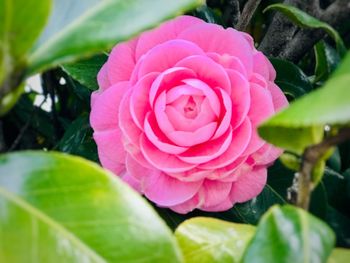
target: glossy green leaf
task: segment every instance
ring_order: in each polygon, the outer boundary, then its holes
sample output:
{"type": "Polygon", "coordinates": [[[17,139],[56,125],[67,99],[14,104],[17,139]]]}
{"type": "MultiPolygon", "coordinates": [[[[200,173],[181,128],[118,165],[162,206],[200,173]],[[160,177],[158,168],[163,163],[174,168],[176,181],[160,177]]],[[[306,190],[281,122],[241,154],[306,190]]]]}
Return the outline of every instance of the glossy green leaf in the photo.
{"type": "Polygon", "coordinates": [[[275,82],[289,98],[295,99],[303,95],[312,90],[312,86],[308,78],[304,72],[300,68],[294,64],[288,61],[280,59],[274,58],[269,59],[273,65],[276,70],[276,78],[275,82]]]}
{"type": "Polygon", "coordinates": [[[231,223],[212,218],[197,217],[188,220],[182,223],[175,232],[175,235],[178,241],[186,262],[189,263],[195,263],[199,262],[204,263],[212,263],[216,262],[220,263],[231,262],[240,262],[244,251],[247,245],[255,233],[255,227],[250,225],[231,223]]]}
{"type": "Polygon", "coordinates": [[[101,55],[97,55],[91,58],[76,62],[77,63],[67,64],[62,66],[63,70],[73,78],[79,82],[83,85],[92,90],[98,90],[97,75],[103,65],[107,60],[108,56],[104,54],[101,55]]]}
{"type": "Polygon", "coordinates": [[[282,206],[284,207],[275,206],[268,211],[263,217],[259,223],[256,233],[246,251],[242,262],[252,262],[256,263],[263,262],[271,262],[316,263],[326,262],[333,248],[335,241],[334,233],[325,223],[303,210],[292,206],[282,206]]]}
{"type": "Polygon", "coordinates": [[[319,20],[299,9],[293,6],[285,4],[273,4],[269,6],[263,11],[265,12],[269,10],[275,10],[280,12],[287,16],[289,19],[302,28],[306,28],[321,29],[327,32],[334,40],[336,44],[337,49],[341,56],[345,55],[346,51],[346,47],[339,34],[335,29],[328,24],[319,20]]]}
{"type": "Polygon", "coordinates": [[[0,156],[0,262],[20,263],[25,262],[160,262],[181,262],[181,257],[175,241],[170,231],[146,202],[136,193],[127,186],[117,177],[102,169],[95,164],[80,158],[56,153],[32,152],[20,152],[0,156]]]}
{"type": "Polygon", "coordinates": [[[90,9],[92,9],[98,4],[103,1],[109,1],[107,0],[86,0],[82,1],[62,0],[52,0],[52,11],[48,23],[36,44],[36,48],[46,42],[56,34],[60,32],[60,31],[86,12],[90,9]]]}
{"type": "Polygon", "coordinates": [[[339,69],[335,72],[335,76],[328,80],[323,87],[304,96],[298,100],[291,103],[289,107],[274,116],[261,125],[259,129],[260,135],[266,140],[278,146],[295,152],[300,153],[309,145],[317,143],[321,141],[323,136],[323,127],[326,125],[345,125],[350,123],[350,94],[348,91],[348,85],[350,81],[350,73],[349,69],[344,69],[350,57],[350,52],[345,59],[345,63],[341,65],[339,69]],[[336,73],[339,71],[343,73],[336,73]]]}
{"type": "Polygon", "coordinates": [[[328,258],[328,263],[348,263],[350,259],[350,249],[339,248],[335,248],[332,252],[332,253],[329,259],[328,258]]]}
{"type": "Polygon", "coordinates": [[[333,207],[332,206],[328,206],[327,211],[326,223],[332,228],[336,235],[337,239],[337,245],[339,246],[346,247],[350,247],[350,217],[347,216],[333,207]]]}
{"type": "Polygon", "coordinates": [[[329,76],[335,69],[339,63],[340,61],[340,57],[338,53],[330,46],[324,41],[320,41],[320,42],[316,44],[314,48],[315,52],[315,58],[316,62],[315,69],[315,78],[314,82],[326,80],[329,76]]]}
{"type": "Polygon", "coordinates": [[[109,49],[116,43],[127,39],[144,30],[156,25],[162,21],[192,8],[202,3],[202,0],[155,0],[151,1],[147,0],[131,0],[127,1],[111,0],[102,1],[69,24],[47,41],[38,47],[33,53],[30,58],[30,73],[41,70],[84,57],[109,49]]]}

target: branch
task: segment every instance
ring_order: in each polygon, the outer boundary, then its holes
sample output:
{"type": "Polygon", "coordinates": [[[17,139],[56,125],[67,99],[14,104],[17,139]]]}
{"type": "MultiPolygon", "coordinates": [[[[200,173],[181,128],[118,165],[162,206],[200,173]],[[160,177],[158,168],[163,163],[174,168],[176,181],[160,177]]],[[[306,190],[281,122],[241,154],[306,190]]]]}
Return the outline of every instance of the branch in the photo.
{"type": "Polygon", "coordinates": [[[343,128],[339,130],[338,135],[331,136],[324,139],[321,143],[308,147],[304,152],[302,158],[302,162],[299,174],[298,175],[298,181],[297,196],[296,205],[308,211],[310,200],[310,195],[314,187],[312,180],[312,173],[314,168],[317,163],[326,153],[330,148],[337,145],[350,139],[350,128],[343,128]]]}
{"type": "MultiPolygon", "coordinates": [[[[318,30],[302,29],[297,32],[291,41],[287,42],[287,43],[283,50],[280,52],[279,57],[295,62],[297,62],[320,40],[327,34],[322,30],[318,30]]],[[[326,22],[334,27],[337,27],[346,22],[350,19],[350,5],[343,0],[338,0],[332,4],[324,11],[319,13],[318,19],[322,21],[326,22]]]]}
{"type": "MultiPolygon", "coordinates": [[[[267,55],[278,57],[289,60],[293,62],[297,62],[320,40],[325,36],[325,32],[323,30],[313,29],[299,29],[295,26],[290,26],[290,22],[285,21],[288,18],[281,18],[282,14],[276,14],[259,48],[262,51],[267,55]]],[[[309,1],[291,0],[287,0],[283,3],[295,5],[297,7],[322,21],[327,23],[336,28],[346,22],[350,19],[350,6],[347,0],[338,0],[334,2],[324,10],[320,8],[318,0],[309,1]]]]}
{"type": "Polygon", "coordinates": [[[245,4],[242,12],[241,17],[238,22],[236,26],[236,29],[242,31],[246,30],[246,29],[250,22],[257,8],[261,1],[262,0],[248,0],[246,4],[245,4]]]}
{"type": "Polygon", "coordinates": [[[226,25],[231,27],[235,27],[240,18],[240,5],[238,0],[229,0],[224,10],[223,19],[224,20],[226,25]]]}

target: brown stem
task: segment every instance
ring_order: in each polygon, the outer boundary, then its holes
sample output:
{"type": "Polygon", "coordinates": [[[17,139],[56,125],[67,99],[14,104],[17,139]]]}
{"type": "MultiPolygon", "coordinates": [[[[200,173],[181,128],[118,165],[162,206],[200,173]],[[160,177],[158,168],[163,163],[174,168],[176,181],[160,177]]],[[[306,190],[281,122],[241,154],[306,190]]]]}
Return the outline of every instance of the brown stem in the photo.
{"type": "Polygon", "coordinates": [[[312,173],[314,168],[317,163],[326,153],[330,148],[350,139],[350,128],[342,128],[336,135],[325,138],[321,143],[314,145],[308,147],[304,152],[302,158],[302,162],[299,174],[298,175],[298,188],[296,205],[301,208],[308,210],[310,201],[310,195],[314,187],[312,180],[312,173]]]}
{"type": "Polygon", "coordinates": [[[250,22],[257,8],[261,1],[262,0],[248,0],[246,4],[245,4],[241,14],[241,16],[236,26],[236,29],[242,31],[246,30],[246,29],[250,22]]]}

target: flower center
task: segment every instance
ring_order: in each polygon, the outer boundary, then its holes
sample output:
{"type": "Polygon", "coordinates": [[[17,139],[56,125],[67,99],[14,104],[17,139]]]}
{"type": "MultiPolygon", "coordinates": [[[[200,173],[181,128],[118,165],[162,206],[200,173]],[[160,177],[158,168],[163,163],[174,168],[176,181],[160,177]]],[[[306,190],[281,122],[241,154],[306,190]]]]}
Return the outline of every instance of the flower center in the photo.
{"type": "Polygon", "coordinates": [[[186,104],[183,109],[183,112],[185,117],[190,119],[194,119],[198,114],[198,111],[200,111],[200,109],[198,109],[197,105],[193,97],[194,96],[189,96],[189,97],[186,104]]]}

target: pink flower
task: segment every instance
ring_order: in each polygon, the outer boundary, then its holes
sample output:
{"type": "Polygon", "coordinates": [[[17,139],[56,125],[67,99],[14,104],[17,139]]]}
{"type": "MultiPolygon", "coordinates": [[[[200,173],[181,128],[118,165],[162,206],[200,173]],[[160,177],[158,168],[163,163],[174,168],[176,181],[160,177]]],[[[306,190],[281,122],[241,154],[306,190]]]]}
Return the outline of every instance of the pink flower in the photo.
{"type": "Polygon", "coordinates": [[[182,16],[167,22],[155,29],[144,33],[133,40],[116,45],[98,75],[99,90],[92,94],[90,120],[102,165],[120,176],[133,187],[159,206],[169,208],[179,213],[186,213],[196,208],[206,211],[223,211],[229,209],[237,202],[244,202],[258,195],[266,184],[267,168],[282,152],[278,149],[274,148],[259,138],[256,129],[259,124],[288,103],[282,92],[274,83],[276,73],[269,61],[263,54],[255,49],[250,35],[230,28],[225,30],[220,26],[206,23],[199,19],[188,16],[182,16]]]}

